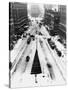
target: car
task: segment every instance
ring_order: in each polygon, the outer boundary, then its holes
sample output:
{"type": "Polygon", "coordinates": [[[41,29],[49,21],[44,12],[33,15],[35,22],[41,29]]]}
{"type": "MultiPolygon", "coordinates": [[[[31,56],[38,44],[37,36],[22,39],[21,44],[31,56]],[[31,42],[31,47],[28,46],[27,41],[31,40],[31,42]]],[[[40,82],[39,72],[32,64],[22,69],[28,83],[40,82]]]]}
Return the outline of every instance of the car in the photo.
{"type": "Polygon", "coordinates": [[[55,44],[51,39],[50,37],[49,39],[47,39],[49,44],[51,48],[52,49],[53,49],[57,46],[55,44]]]}
{"type": "Polygon", "coordinates": [[[27,40],[27,44],[30,44],[31,40],[31,38],[30,36],[27,40]]]}
{"type": "Polygon", "coordinates": [[[55,49],[56,51],[58,56],[61,57],[62,54],[61,51],[59,51],[56,47],[55,49]]]}

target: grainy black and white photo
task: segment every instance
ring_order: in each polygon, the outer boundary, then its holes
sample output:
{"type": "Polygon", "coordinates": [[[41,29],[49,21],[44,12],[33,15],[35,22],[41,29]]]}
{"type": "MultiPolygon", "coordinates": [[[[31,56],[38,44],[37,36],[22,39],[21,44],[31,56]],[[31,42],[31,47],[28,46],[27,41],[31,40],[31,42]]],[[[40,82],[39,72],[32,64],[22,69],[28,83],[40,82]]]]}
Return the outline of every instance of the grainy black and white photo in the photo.
{"type": "Polygon", "coordinates": [[[41,86],[58,85],[65,85],[66,83],[66,55],[67,55],[66,51],[67,47],[66,42],[66,5],[62,5],[37,3],[32,3],[14,2],[9,2],[9,87],[13,88],[26,87],[37,87],[41,86]]]}

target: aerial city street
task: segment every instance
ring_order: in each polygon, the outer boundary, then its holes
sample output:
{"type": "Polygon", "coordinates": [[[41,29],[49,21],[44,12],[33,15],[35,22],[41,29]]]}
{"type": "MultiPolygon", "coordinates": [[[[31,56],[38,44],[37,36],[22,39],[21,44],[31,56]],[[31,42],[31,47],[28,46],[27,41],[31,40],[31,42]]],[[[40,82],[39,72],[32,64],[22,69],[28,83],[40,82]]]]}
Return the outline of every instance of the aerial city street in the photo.
{"type": "Polygon", "coordinates": [[[62,5],[58,5],[40,4],[20,3],[14,2],[10,2],[12,3],[9,3],[9,49],[10,53],[9,68],[9,78],[10,86],[11,88],[22,87],[29,87],[40,86],[57,85],[62,85],[66,84],[66,6],[62,5]]]}

